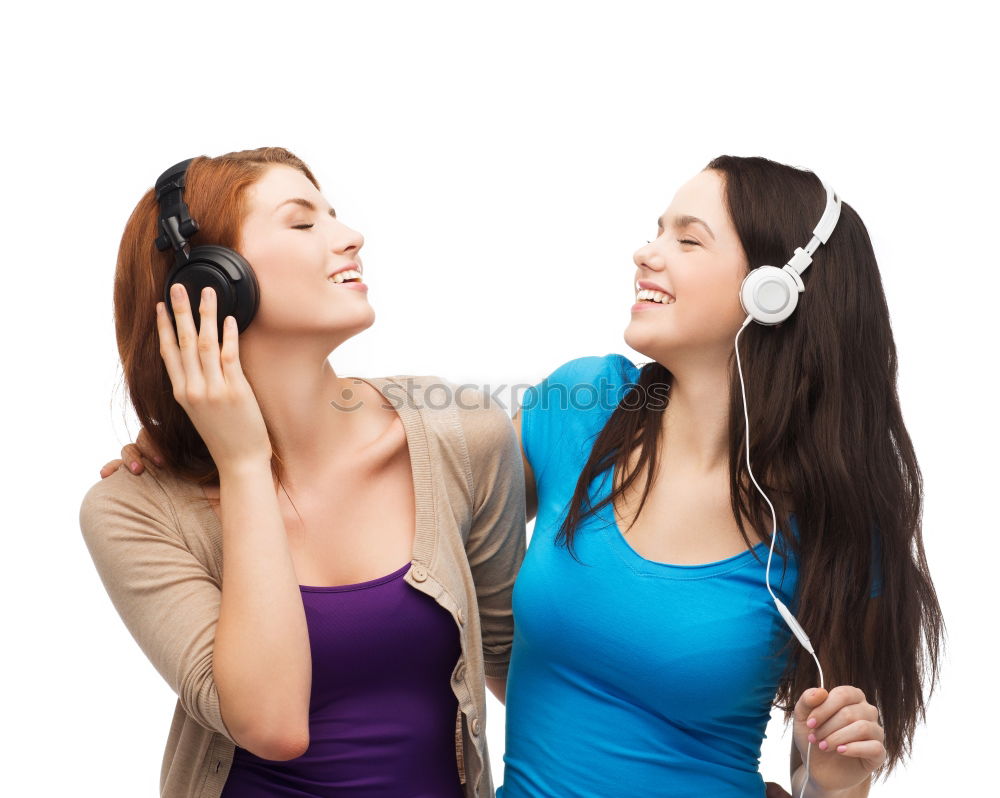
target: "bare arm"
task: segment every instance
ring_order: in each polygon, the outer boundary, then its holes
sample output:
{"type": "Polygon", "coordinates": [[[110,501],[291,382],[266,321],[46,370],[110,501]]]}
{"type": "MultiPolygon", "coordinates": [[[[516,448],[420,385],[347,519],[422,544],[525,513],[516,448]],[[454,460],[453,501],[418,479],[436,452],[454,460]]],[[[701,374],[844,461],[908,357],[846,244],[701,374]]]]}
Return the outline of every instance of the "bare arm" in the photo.
{"type": "MultiPolygon", "coordinates": [[[[832,793],[816,789],[810,784],[803,794],[803,798],[867,798],[870,790],[870,779],[863,782],[852,789],[832,793]]],[[[793,773],[791,783],[793,798],[798,798],[804,781],[806,777],[805,768],[797,751],[793,754],[792,769],[793,773]]]]}
{"type": "Polygon", "coordinates": [[[302,755],[309,746],[308,716],[311,687],[311,653],[303,604],[275,492],[269,463],[262,463],[219,473],[224,560],[221,601],[215,641],[214,669],[223,713],[236,738],[246,740],[246,748],[268,752],[259,756],[284,761],[302,755]]]}

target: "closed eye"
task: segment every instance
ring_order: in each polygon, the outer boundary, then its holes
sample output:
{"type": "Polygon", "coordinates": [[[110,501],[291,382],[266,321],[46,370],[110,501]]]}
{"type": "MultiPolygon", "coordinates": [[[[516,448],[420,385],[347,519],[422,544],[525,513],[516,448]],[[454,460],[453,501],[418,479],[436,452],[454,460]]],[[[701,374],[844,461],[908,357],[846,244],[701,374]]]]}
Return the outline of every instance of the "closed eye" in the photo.
{"type": "MultiPolygon", "coordinates": [[[[679,239],[678,242],[682,244],[695,245],[700,245],[699,242],[687,239],[679,239]]],[[[651,244],[652,241],[647,240],[646,244],[651,244]]]]}
{"type": "Polygon", "coordinates": [[[303,225],[299,225],[293,226],[293,229],[308,229],[313,227],[315,225],[311,224],[301,224],[303,225]]]}

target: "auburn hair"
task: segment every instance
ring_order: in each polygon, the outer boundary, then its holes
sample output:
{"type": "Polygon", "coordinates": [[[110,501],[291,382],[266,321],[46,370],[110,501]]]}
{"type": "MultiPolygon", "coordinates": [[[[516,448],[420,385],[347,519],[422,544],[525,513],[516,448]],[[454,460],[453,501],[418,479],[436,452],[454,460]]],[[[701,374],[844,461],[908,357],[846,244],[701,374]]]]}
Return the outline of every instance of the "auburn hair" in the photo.
{"type": "MultiPolygon", "coordinates": [[[[796,516],[801,538],[779,537],[774,548],[785,553],[788,545],[798,560],[797,619],[810,636],[829,685],[851,684],[860,688],[880,713],[888,759],[879,773],[887,774],[910,752],[916,721],[925,719],[925,682],[934,693],[945,626],[922,542],[922,477],[897,396],[897,354],[878,266],[866,227],[851,205],[843,202],[837,227],[803,276],[806,288],[792,317],[776,327],[752,324],[740,335],[740,356],[747,387],[753,474],[775,505],[779,529],[790,529],[789,514],[796,516]],[[870,598],[871,574],[881,573],[881,596],[870,598]]],[[[582,521],[620,498],[640,476],[644,477],[637,519],[657,471],[657,443],[673,377],[665,366],[653,361],[642,366],[637,384],[622,399],[595,440],[556,538],[573,553],[573,537],[582,521]],[[613,466],[618,477],[608,497],[590,507],[588,488],[595,478],[613,466]],[[628,394],[667,396],[667,401],[635,403],[628,394]],[[639,447],[636,465],[629,471],[629,453],[639,447]]],[[[751,268],[764,264],[783,265],[796,247],[805,245],[825,205],[826,192],[815,174],[758,157],[720,156],[704,167],[718,172],[725,185],[725,202],[751,268]]],[[[751,484],[745,463],[745,424],[734,350],[729,359],[729,476],[731,509],[747,547],[772,539],[770,510],[751,484]],[[752,541],[743,518],[751,521],[752,541]]],[[[799,695],[818,683],[812,656],[791,635],[782,650],[795,646],[779,682],[775,703],[790,720],[799,695]]]]}
{"type": "MultiPolygon", "coordinates": [[[[154,242],[158,234],[159,209],[153,188],[146,191],[127,220],[119,248],[114,281],[114,317],[116,337],[128,398],[152,442],[164,458],[164,468],[201,485],[218,482],[218,472],[207,447],[182,406],[175,400],[169,376],[160,353],[155,308],[163,298],[166,277],[174,262],[174,250],[157,251],[154,242]]],[[[200,228],[192,238],[192,245],[215,244],[237,250],[244,221],[249,211],[247,190],[274,164],[299,169],[319,191],[320,185],[307,165],[288,150],[278,147],[267,147],[210,157],[196,157],[187,168],[184,199],[200,228]]],[[[271,468],[280,474],[280,458],[275,450],[271,468]]]]}

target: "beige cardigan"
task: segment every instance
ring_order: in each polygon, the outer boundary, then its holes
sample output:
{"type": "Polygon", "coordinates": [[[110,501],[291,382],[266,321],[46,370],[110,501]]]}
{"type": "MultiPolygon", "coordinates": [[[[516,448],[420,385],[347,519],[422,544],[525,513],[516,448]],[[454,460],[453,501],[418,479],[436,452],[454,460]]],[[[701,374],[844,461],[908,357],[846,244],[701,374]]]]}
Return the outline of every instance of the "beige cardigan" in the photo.
{"type": "MultiPolygon", "coordinates": [[[[363,380],[378,389],[402,418],[411,459],[416,505],[416,531],[411,567],[403,577],[412,587],[428,595],[450,612],[460,632],[462,653],[450,683],[458,702],[455,742],[457,763],[466,798],[494,798],[486,736],[485,676],[506,676],[513,633],[511,591],[526,548],[523,467],[515,431],[505,410],[480,392],[462,391],[441,378],[396,376],[363,380]]],[[[221,597],[222,525],[197,485],[147,463],[145,473],[136,477],[123,468],[89,488],[80,508],[80,527],[105,589],[133,637],[178,697],[159,775],[162,798],[216,798],[222,793],[236,745],[224,726],[212,669],[213,644],[221,597]]]]}

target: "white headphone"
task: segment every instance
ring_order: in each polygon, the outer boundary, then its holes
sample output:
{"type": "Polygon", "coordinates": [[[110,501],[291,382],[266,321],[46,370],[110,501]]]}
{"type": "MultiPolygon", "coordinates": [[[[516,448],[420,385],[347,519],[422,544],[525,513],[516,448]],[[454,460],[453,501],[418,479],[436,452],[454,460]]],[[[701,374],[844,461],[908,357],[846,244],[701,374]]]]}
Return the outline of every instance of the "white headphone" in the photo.
{"type": "Polygon", "coordinates": [[[824,184],[827,197],[826,207],[820,220],[813,231],[812,238],[805,248],[796,248],[793,255],[782,269],[767,264],[754,269],[744,278],[740,290],[740,301],[744,311],[749,314],[748,321],[752,319],[763,325],[773,326],[789,318],[797,306],[799,293],[805,290],[800,275],[811,264],[813,255],[820,244],[825,244],[836,225],[840,216],[841,200],[833,190],[824,184]]]}
{"type": "MultiPolygon", "coordinates": [[[[746,428],[746,463],[750,478],[771,509],[773,523],[771,544],[765,574],[765,583],[782,618],[802,644],[813,657],[819,671],[820,687],[825,689],[823,671],[809,638],[790,610],[774,593],[769,582],[769,573],[777,532],[776,515],[772,504],[757,482],[750,467],[749,448],[750,441],[748,412],[738,344],[740,334],[753,321],[769,326],[776,325],[790,317],[798,304],[798,294],[805,290],[800,275],[812,263],[812,256],[820,245],[826,243],[839,219],[841,208],[841,201],[834,191],[824,183],[827,199],[825,210],[805,248],[796,248],[793,255],[782,269],[767,264],[754,269],[743,280],[740,290],[740,301],[744,311],[749,314],[736,334],[735,351],[741,388],[746,428]]],[[[802,798],[809,779],[809,762],[812,744],[808,743],[805,762],[806,776],[799,794],[802,798]]]]}

